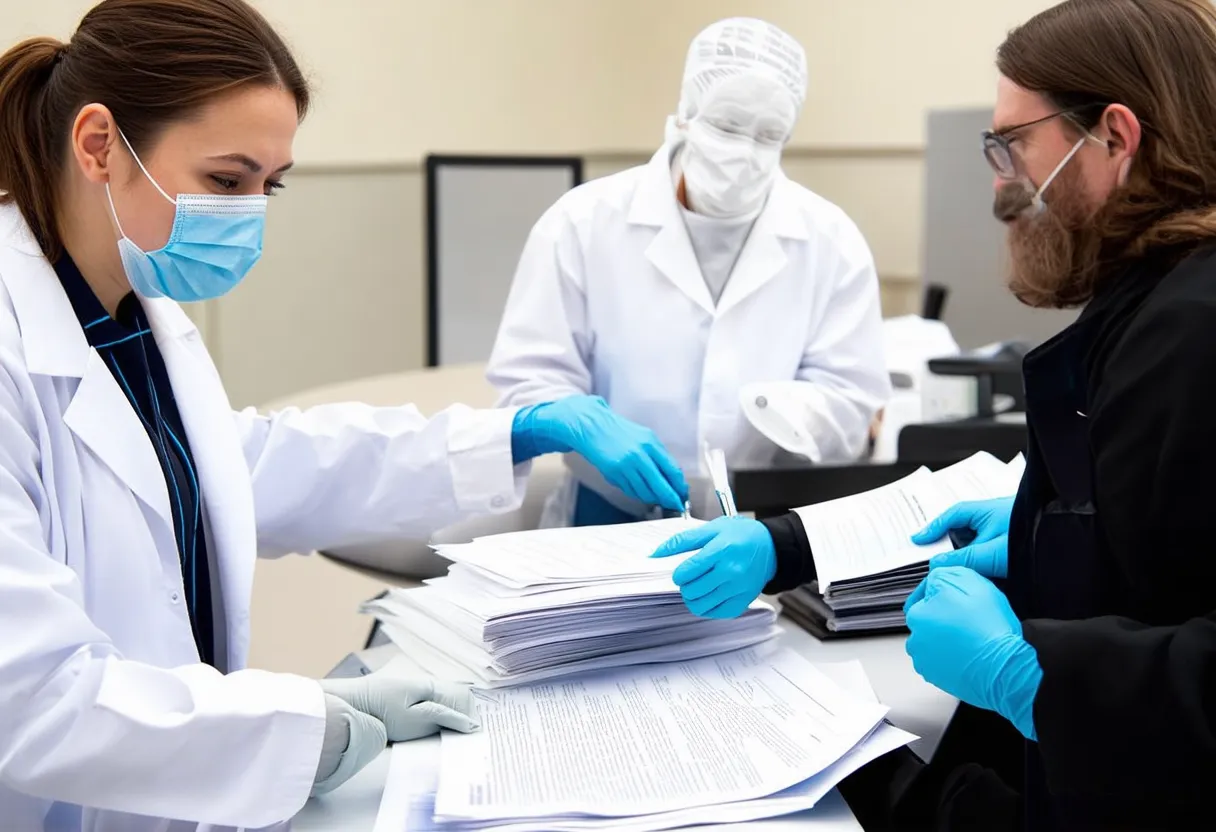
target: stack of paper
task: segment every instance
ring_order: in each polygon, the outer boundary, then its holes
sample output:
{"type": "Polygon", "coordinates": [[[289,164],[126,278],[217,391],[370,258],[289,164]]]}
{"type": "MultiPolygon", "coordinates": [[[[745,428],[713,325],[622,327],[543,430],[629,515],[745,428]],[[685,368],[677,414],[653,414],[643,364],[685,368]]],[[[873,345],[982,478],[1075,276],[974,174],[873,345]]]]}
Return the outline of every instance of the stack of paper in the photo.
{"type": "Polygon", "coordinates": [[[694,825],[758,820],[811,809],[845,777],[868,762],[916,738],[883,722],[886,709],[872,700],[849,694],[795,653],[760,648],[684,663],[606,671],[563,682],[480,694],[481,733],[443,736],[437,783],[426,783],[425,772],[399,772],[397,776],[417,781],[408,830],[565,830],[612,829],[649,832],[694,825]]]}
{"type": "Polygon", "coordinates": [[[1014,496],[1026,464],[1021,454],[1008,465],[983,452],[935,473],[923,467],[902,480],[874,490],[796,510],[806,530],[819,580],[780,597],[785,611],[791,619],[820,636],[898,629],[904,627],[903,603],[927,573],[930,556],[954,548],[949,536],[927,546],[912,545],[910,537],[957,502],[1014,496]]]}
{"type": "Polygon", "coordinates": [[[550,679],[578,672],[635,664],[693,659],[755,645],[779,634],[774,608],[758,600],[739,619],[727,620],[700,619],[688,612],[670,575],[682,558],[651,559],[650,554],[671,535],[696,525],[697,521],[674,519],[614,526],[520,532],[478,539],[469,544],[437,547],[438,553],[455,562],[446,576],[426,582],[424,587],[391,591],[363,607],[378,618],[386,635],[428,671],[443,678],[465,681],[486,689],[550,679]]]}

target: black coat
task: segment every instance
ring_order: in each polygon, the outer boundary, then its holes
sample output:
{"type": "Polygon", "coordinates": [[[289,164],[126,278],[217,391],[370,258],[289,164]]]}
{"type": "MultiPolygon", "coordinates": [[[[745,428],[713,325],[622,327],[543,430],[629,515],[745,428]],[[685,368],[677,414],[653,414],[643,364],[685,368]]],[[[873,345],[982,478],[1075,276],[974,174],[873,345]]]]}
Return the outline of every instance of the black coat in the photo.
{"type": "MultiPolygon", "coordinates": [[[[1038,743],[1027,743],[1025,789],[1027,829],[1216,829],[1216,246],[1207,246],[1183,260],[1169,253],[1142,260],[1106,282],[1075,324],[1027,356],[1024,367],[1029,442],[1026,471],[1011,518],[1008,580],[1001,582],[1045,673],[1033,708],[1038,743]]],[[[778,577],[767,589],[779,590],[813,575],[813,558],[793,517],[768,522],[779,549],[778,577]]]]}

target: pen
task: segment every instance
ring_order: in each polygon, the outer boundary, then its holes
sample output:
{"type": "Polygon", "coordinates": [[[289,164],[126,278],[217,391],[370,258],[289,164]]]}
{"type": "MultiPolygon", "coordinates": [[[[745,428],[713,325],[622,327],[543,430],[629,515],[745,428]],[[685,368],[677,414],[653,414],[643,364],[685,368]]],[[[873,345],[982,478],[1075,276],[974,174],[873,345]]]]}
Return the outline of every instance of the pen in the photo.
{"type": "Polygon", "coordinates": [[[715,493],[724,516],[732,517],[738,515],[730,488],[728,471],[726,465],[724,452],[719,449],[710,449],[707,442],[703,446],[703,452],[715,493]]]}

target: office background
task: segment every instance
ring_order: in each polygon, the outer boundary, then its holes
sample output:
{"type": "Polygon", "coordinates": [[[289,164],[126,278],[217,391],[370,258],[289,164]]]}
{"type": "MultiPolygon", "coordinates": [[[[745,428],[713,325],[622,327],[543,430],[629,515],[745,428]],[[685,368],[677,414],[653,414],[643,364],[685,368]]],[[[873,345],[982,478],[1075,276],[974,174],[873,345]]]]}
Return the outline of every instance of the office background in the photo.
{"type": "MultiPolygon", "coordinates": [[[[808,50],[810,95],[783,165],[789,176],[839,204],[857,221],[876,255],[887,315],[917,311],[923,267],[925,134],[929,109],[991,105],[995,92],[994,50],[1010,27],[1052,4],[1051,0],[916,0],[297,0],[254,0],[286,36],[317,87],[317,105],[296,140],[297,168],[271,206],[266,255],[249,280],[228,297],[192,310],[216,359],[235,406],[255,404],[315,385],[420,367],[426,359],[424,156],[428,153],[555,154],[583,156],[588,179],[644,162],[662,140],[664,119],[676,104],[684,55],[690,38],[706,24],[732,14],[764,17],[791,32],[808,50]]],[[[92,0],[0,0],[0,41],[6,46],[31,33],[67,37],[92,0]]]]}

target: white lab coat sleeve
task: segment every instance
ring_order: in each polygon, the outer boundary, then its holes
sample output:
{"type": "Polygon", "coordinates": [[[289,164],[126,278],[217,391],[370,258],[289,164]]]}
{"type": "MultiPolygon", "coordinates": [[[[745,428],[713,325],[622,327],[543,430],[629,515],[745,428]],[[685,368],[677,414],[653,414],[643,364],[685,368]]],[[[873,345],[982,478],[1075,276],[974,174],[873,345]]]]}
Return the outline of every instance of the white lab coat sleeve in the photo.
{"type": "Polygon", "coordinates": [[[821,243],[827,252],[818,261],[824,270],[823,278],[833,287],[826,304],[819,304],[817,319],[811,323],[795,381],[746,385],[740,393],[740,402],[750,422],[772,441],[790,452],[802,454],[817,462],[851,461],[859,457],[865,448],[873,418],[892,396],[885,356],[879,284],[872,255],[859,229],[842,214],[831,238],[821,243]]]}
{"type": "Polygon", "coordinates": [[[264,827],[290,818],[305,804],[315,776],[325,724],[322,690],[315,681],[285,674],[245,671],[224,675],[205,664],[164,669],[126,659],[87,614],[81,585],[75,572],[50,554],[46,536],[54,532],[43,506],[52,498],[42,479],[51,461],[42,458],[36,436],[36,412],[23,410],[15,381],[0,362],[0,597],[0,778],[4,787],[40,799],[88,806],[110,811],[240,827],[264,827]]]}
{"type": "Polygon", "coordinates": [[[349,402],[302,409],[288,408],[264,417],[251,409],[235,414],[252,480],[260,555],[267,556],[327,549],[383,540],[429,538],[433,532],[472,515],[512,511],[522,503],[529,465],[513,466],[510,438],[515,409],[479,410],[456,404],[427,419],[414,406],[378,407],[349,402]]]}
{"type": "Polygon", "coordinates": [[[582,251],[575,227],[566,212],[564,197],[539,220],[530,234],[520,258],[492,354],[487,367],[487,378],[500,394],[499,406],[524,406],[592,392],[592,378],[589,362],[591,346],[587,323],[582,251]]]}

